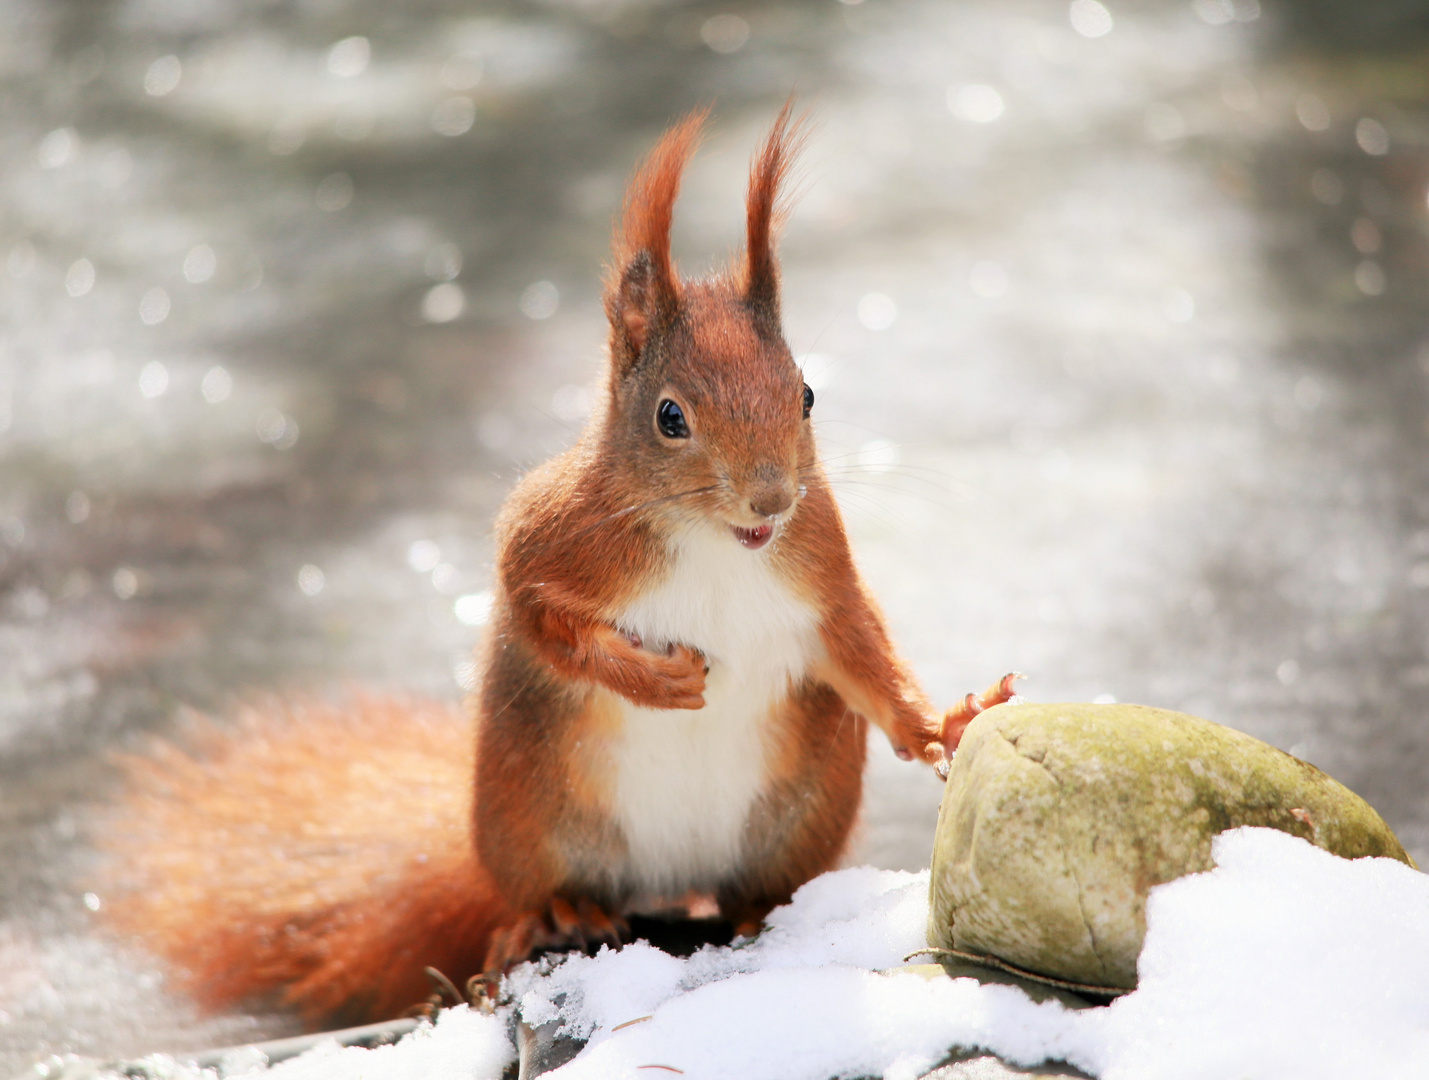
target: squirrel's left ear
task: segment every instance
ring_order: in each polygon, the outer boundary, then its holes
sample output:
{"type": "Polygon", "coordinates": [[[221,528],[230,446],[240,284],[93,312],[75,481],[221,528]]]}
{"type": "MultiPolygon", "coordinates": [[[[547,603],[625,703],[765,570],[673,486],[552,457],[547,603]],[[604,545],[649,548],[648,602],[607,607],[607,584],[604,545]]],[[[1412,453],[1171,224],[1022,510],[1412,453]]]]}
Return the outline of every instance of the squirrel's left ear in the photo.
{"type": "Polygon", "coordinates": [[[780,334],[779,270],[775,252],[775,239],[787,210],[787,194],[782,188],[807,136],[806,116],[792,117],[793,97],[784,105],[762,147],[752,160],[747,201],[747,248],[744,275],[744,296],[761,331],[772,336],[780,334]]]}
{"type": "Polygon", "coordinates": [[[667,131],[638,169],[627,188],[622,216],[613,241],[613,259],[607,276],[606,309],[612,328],[612,358],[617,376],[622,376],[636,363],[650,335],[673,321],[679,309],[680,291],[670,254],[670,232],[674,205],[684,170],[696,147],[709,112],[708,108],[696,111],[667,131]]]}

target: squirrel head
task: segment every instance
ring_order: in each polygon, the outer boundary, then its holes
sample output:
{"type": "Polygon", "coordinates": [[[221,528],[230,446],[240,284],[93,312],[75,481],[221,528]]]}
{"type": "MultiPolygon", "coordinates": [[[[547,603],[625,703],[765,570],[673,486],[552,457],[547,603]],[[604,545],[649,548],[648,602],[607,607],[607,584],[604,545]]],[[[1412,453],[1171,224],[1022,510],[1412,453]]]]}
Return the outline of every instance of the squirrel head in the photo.
{"type": "Polygon", "coordinates": [[[627,190],[604,301],[610,323],[608,409],[602,428],[608,454],[632,467],[648,506],[665,520],[716,519],[749,549],[763,547],[795,511],[816,458],[809,417],[813,399],[782,335],[775,236],[785,210],[780,193],[804,136],[804,122],[791,116],[792,101],[784,107],[752,162],[746,208],[746,247],[741,261],[707,280],[680,280],[670,257],[670,225],[682,174],[697,144],[709,110],[696,111],[668,131],[637,170],[627,190]]]}

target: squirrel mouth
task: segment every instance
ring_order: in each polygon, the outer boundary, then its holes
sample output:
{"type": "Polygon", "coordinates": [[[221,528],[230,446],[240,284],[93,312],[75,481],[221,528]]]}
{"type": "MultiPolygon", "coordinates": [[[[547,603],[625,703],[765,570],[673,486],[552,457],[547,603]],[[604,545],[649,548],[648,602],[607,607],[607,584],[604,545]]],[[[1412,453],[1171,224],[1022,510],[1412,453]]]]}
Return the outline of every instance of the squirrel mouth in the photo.
{"type": "Polygon", "coordinates": [[[755,550],[763,547],[773,535],[773,525],[766,524],[753,528],[732,527],[734,533],[739,542],[748,549],[755,550]]]}

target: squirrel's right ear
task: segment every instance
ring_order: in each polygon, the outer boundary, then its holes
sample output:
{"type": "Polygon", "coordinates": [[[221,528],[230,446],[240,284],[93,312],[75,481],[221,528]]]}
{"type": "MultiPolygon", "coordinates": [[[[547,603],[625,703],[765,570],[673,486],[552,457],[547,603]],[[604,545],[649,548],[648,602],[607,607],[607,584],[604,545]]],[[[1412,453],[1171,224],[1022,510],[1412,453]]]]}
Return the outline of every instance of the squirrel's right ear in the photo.
{"type": "Polygon", "coordinates": [[[779,270],[775,250],[776,237],[787,209],[786,181],[808,134],[807,117],[793,115],[794,99],[791,95],[782,108],[764,143],[752,160],[746,207],[747,248],[743,283],[746,301],[763,333],[776,338],[780,332],[779,270]]]}
{"type": "Polygon", "coordinates": [[[620,375],[634,365],[652,332],[674,320],[679,304],[679,285],[670,256],[670,227],[682,174],[698,143],[709,109],[705,108],[692,113],[666,132],[637,170],[626,191],[622,216],[613,240],[613,259],[608,275],[605,302],[613,333],[612,359],[620,375]]]}

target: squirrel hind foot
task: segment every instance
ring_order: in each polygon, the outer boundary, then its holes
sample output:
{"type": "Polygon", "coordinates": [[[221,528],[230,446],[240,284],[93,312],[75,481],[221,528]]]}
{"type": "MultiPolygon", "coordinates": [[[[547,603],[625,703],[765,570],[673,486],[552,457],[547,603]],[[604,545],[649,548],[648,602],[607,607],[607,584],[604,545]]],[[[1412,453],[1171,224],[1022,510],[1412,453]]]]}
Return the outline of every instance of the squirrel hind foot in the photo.
{"type": "Polygon", "coordinates": [[[566,951],[593,952],[605,945],[618,949],[630,936],[630,927],[624,917],[610,914],[589,899],[570,901],[562,897],[554,897],[545,911],[526,912],[492,933],[484,965],[484,980],[493,989],[504,974],[517,965],[541,953],[566,951]]]}

